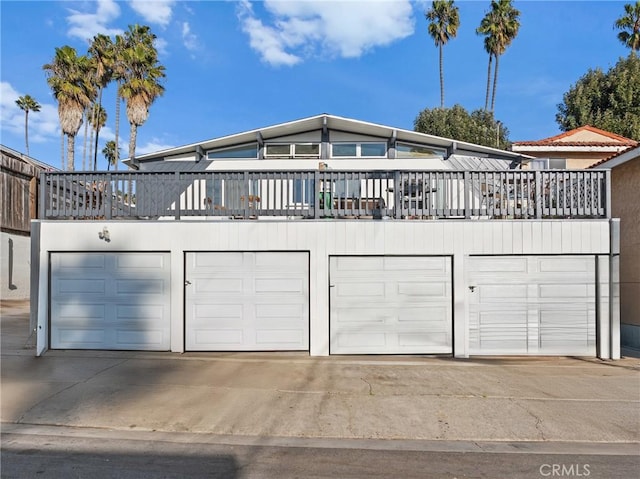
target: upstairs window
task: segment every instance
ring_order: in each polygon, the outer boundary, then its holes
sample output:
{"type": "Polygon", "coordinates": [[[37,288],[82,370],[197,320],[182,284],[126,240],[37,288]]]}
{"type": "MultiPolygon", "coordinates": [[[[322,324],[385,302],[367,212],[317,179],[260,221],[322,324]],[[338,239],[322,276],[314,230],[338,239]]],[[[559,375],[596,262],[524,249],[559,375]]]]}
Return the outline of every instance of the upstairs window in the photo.
{"type": "Polygon", "coordinates": [[[429,146],[405,143],[398,142],[396,146],[396,158],[408,159],[411,158],[442,158],[446,157],[446,150],[429,146]]]}
{"type": "Polygon", "coordinates": [[[265,144],[265,157],[273,157],[302,158],[320,158],[320,143],[293,143],[291,144],[265,144]]]}
{"type": "Polygon", "coordinates": [[[332,157],[354,157],[358,158],[362,157],[385,158],[387,155],[387,145],[383,142],[358,142],[350,143],[346,142],[344,143],[333,143],[331,147],[332,149],[332,157]]]}
{"type": "Polygon", "coordinates": [[[258,156],[258,147],[257,143],[252,143],[233,147],[210,151],[206,154],[208,159],[256,159],[258,156]]]}

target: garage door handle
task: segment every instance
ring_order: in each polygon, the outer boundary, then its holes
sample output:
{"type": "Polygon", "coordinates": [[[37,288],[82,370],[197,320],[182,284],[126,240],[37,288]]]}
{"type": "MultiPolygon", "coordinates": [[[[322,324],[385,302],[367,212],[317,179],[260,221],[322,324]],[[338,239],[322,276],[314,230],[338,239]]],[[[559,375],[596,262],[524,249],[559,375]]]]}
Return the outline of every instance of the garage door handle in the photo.
{"type": "Polygon", "coordinates": [[[329,285],[330,288],[334,288],[336,286],[334,285],[329,285]]]}
{"type": "Polygon", "coordinates": [[[469,286],[470,291],[473,292],[475,291],[476,286],[469,286]]]}
{"type": "Polygon", "coordinates": [[[191,285],[191,282],[187,280],[185,280],[185,286],[191,285]]]}

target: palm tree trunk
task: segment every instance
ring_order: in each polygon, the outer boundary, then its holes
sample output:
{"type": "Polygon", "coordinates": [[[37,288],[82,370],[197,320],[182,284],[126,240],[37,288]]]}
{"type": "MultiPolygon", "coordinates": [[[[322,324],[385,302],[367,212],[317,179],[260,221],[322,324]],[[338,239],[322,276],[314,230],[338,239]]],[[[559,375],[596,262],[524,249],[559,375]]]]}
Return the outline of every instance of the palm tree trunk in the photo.
{"type": "Polygon", "coordinates": [[[89,124],[88,119],[88,110],[85,108],[83,115],[84,115],[85,121],[85,126],[83,138],[83,152],[82,171],[86,171],[87,146],[88,124],[89,124]]]}
{"type": "Polygon", "coordinates": [[[95,128],[95,133],[94,154],[93,159],[94,171],[98,170],[97,169],[97,158],[98,150],[99,130],[100,128],[98,124],[98,118],[97,118],[100,114],[101,108],[101,104],[103,88],[100,86],[99,92],[98,107],[97,111],[95,115],[95,120],[94,124],[95,128]]]}
{"type": "Polygon", "coordinates": [[[445,105],[444,100],[444,85],[443,62],[443,47],[442,42],[439,46],[439,58],[440,80],[440,91],[441,103],[441,107],[443,110],[445,105]]]}
{"type": "Polygon", "coordinates": [[[74,165],[75,141],[75,135],[68,135],[67,150],[67,171],[74,171],[75,169],[74,165]]]}
{"type": "Polygon", "coordinates": [[[120,82],[118,81],[116,88],[117,88],[116,93],[116,110],[115,115],[116,113],[115,126],[115,142],[116,146],[115,159],[114,169],[117,171],[118,170],[119,156],[118,148],[119,144],[119,134],[120,112],[120,107],[121,99],[119,91],[120,87],[120,82]]]}
{"type": "Polygon", "coordinates": [[[484,110],[487,111],[489,107],[490,92],[491,80],[491,76],[492,62],[493,56],[490,52],[489,57],[487,75],[486,93],[484,110]]]}
{"type": "Polygon", "coordinates": [[[64,141],[65,135],[63,131],[61,129],[61,170],[64,171],[65,169],[65,164],[64,141]]]}
{"type": "Polygon", "coordinates": [[[496,55],[494,74],[493,86],[491,102],[491,110],[490,110],[493,114],[494,110],[495,100],[496,94],[498,77],[499,57],[501,55],[496,55]]]}
{"type": "Polygon", "coordinates": [[[29,109],[25,110],[25,138],[26,152],[27,156],[29,156],[29,152],[28,133],[28,117],[29,109]]]}
{"type": "Polygon", "coordinates": [[[133,167],[135,159],[135,154],[137,135],[137,126],[133,123],[131,123],[130,131],[129,152],[129,164],[133,167]]]}
{"type": "MultiPolygon", "coordinates": [[[[129,153],[129,169],[133,169],[135,158],[135,152],[137,136],[137,126],[133,123],[131,123],[130,130],[129,153]]],[[[128,188],[129,200],[130,204],[133,204],[133,182],[129,174],[129,183],[128,188]]]]}
{"type": "MultiPolygon", "coordinates": [[[[89,150],[88,161],[89,169],[91,169],[92,159],[94,155],[93,154],[93,144],[94,134],[95,132],[93,126],[91,127],[89,138],[89,150]]],[[[93,165],[93,169],[95,172],[95,161],[93,165]]]]}

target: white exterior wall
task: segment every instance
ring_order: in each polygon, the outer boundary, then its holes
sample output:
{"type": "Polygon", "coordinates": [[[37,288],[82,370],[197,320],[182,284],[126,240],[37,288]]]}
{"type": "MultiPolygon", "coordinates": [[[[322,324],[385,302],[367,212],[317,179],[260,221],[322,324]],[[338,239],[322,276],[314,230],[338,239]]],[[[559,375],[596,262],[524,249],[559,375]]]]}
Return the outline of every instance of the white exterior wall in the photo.
{"type": "MultiPolygon", "coordinates": [[[[165,251],[171,254],[171,351],[182,352],[184,343],[184,251],[308,251],[310,256],[310,355],[329,355],[329,256],[334,255],[450,255],[453,260],[453,281],[454,353],[456,357],[468,357],[468,307],[466,300],[465,262],[469,255],[502,255],[571,254],[610,255],[610,222],[606,220],[543,220],[476,221],[454,220],[430,221],[387,220],[371,221],[362,220],[236,221],[214,221],[208,222],[183,220],[179,222],[127,221],[47,221],[35,223],[40,229],[40,245],[34,244],[35,254],[39,255],[38,353],[47,347],[49,252],[80,251],[165,251]],[[104,227],[108,228],[110,241],[106,242],[97,237],[104,227]]],[[[618,341],[619,328],[608,329],[610,310],[603,303],[600,310],[600,326],[599,349],[601,357],[608,357],[610,349],[600,343],[604,340],[618,341]]],[[[601,261],[600,300],[608,301],[604,278],[608,281],[609,271],[601,261]]]]}
{"type": "Polygon", "coordinates": [[[22,300],[29,299],[30,291],[30,248],[31,242],[29,236],[19,235],[6,232],[0,232],[0,266],[1,270],[0,275],[0,298],[6,300],[22,300]]]}

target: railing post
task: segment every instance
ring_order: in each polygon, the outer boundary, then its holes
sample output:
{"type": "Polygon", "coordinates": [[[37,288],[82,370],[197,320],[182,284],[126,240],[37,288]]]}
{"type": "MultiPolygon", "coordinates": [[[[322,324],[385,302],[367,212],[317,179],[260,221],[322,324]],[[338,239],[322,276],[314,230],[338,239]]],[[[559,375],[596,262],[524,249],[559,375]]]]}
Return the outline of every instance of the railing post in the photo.
{"type": "Polygon", "coordinates": [[[176,171],[174,176],[175,178],[176,187],[177,195],[176,199],[175,218],[176,220],[180,220],[181,200],[180,176],[180,172],[176,171]]]}
{"type": "MultiPolygon", "coordinates": [[[[107,178],[105,192],[106,196],[105,207],[105,219],[110,220],[112,217],[112,205],[113,195],[111,177],[111,172],[107,173],[107,178]]],[[[116,200],[116,206],[118,203],[117,198],[116,200]]]]}
{"type": "Polygon", "coordinates": [[[605,170],[605,190],[604,194],[606,203],[605,204],[605,217],[609,220],[612,216],[612,197],[611,174],[611,170],[605,170]]]}
{"type": "Polygon", "coordinates": [[[251,203],[250,198],[249,171],[243,171],[243,184],[242,189],[244,193],[240,196],[245,198],[244,205],[244,219],[249,219],[250,215],[250,205],[251,203]]]}
{"type": "Polygon", "coordinates": [[[36,216],[39,219],[46,219],[46,173],[42,172],[41,171],[40,175],[40,196],[38,200],[38,207],[39,209],[36,216]]]}
{"type": "Polygon", "coordinates": [[[471,215],[470,207],[471,189],[471,184],[469,180],[469,171],[463,171],[463,189],[464,213],[465,219],[470,219],[471,215]]]}
{"type": "Polygon", "coordinates": [[[400,172],[396,170],[394,173],[394,204],[395,206],[394,211],[394,215],[395,219],[401,219],[402,215],[402,211],[401,210],[403,206],[402,204],[401,177],[400,172]]]}
{"type": "Polygon", "coordinates": [[[543,198],[542,197],[542,187],[541,183],[542,179],[542,175],[540,171],[536,169],[534,183],[535,187],[535,196],[534,200],[535,214],[537,219],[541,219],[542,217],[543,198]]]}
{"type": "MultiPolygon", "coordinates": [[[[313,171],[314,193],[315,191],[314,198],[314,208],[312,214],[312,219],[318,219],[320,216],[320,179],[321,175],[319,170],[313,171]]],[[[324,201],[324,192],[322,200],[324,201]]]]}

